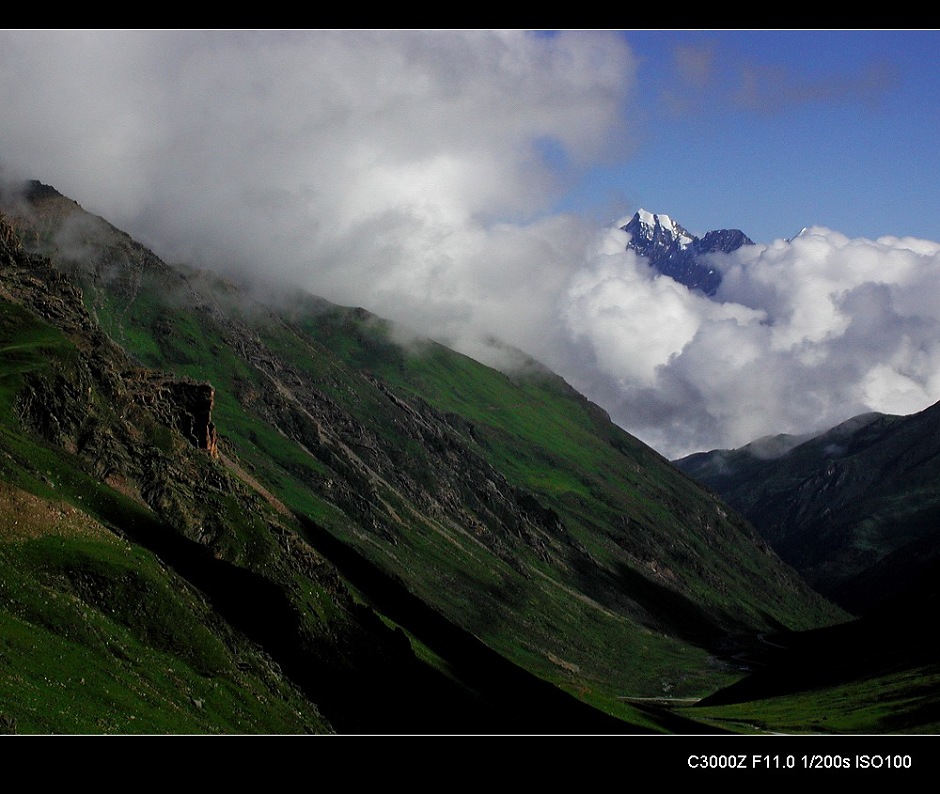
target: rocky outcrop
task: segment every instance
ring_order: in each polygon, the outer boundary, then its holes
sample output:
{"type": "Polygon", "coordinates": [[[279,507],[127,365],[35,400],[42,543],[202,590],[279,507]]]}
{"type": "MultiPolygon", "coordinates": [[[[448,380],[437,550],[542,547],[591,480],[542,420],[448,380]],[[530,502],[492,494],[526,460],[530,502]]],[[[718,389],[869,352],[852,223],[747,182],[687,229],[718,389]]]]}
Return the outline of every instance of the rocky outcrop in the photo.
{"type": "Polygon", "coordinates": [[[206,450],[214,459],[218,457],[218,435],[212,419],[215,391],[211,384],[177,377],[149,370],[137,370],[125,375],[134,401],[149,408],[165,425],[175,428],[194,448],[206,450]]]}
{"type": "Polygon", "coordinates": [[[16,233],[7,222],[3,214],[0,214],[0,254],[6,259],[15,254],[21,252],[21,243],[16,233]]]}

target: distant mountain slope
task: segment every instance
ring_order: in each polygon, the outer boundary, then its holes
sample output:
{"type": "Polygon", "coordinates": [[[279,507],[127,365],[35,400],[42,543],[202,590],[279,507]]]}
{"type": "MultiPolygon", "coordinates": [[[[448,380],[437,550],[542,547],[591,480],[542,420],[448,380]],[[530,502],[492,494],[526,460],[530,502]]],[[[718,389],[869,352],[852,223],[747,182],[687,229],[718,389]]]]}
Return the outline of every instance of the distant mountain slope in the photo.
{"type": "Polygon", "coordinates": [[[715,490],[752,521],[768,541],[816,587],[855,611],[863,610],[911,585],[938,557],[940,547],[940,403],[910,417],[865,414],[794,446],[775,458],[760,453],[766,442],[730,451],[721,450],[693,455],[675,462],[682,469],[715,490]]]}
{"type": "Polygon", "coordinates": [[[730,253],[746,245],[753,245],[753,241],[738,229],[731,229],[708,231],[702,239],[691,234],[667,215],[657,215],[641,209],[621,229],[632,235],[628,247],[649,260],[651,267],[692,289],[701,291],[710,296],[715,294],[721,282],[721,273],[709,260],[710,255],[718,253],[730,253]]]}
{"type": "MultiPolygon", "coordinates": [[[[363,310],[342,308],[303,294],[260,298],[209,274],[168,266],[142,245],[46,186],[33,183],[2,207],[27,246],[53,263],[21,278],[60,283],[80,297],[87,315],[26,306],[53,327],[89,326],[76,340],[91,376],[62,375],[15,388],[19,421],[46,444],[123,491],[212,558],[261,578],[295,622],[284,641],[263,622],[244,626],[296,675],[314,657],[326,683],[341,673],[346,684],[325,704],[331,684],[319,687],[305,674],[306,690],[337,727],[343,698],[353,698],[357,718],[392,729],[436,718],[460,697],[416,663],[411,647],[430,654],[465,686],[459,656],[433,646],[437,631],[418,636],[433,614],[453,628],[461,642],[481,642],[532,680],[531,690],[548,681],[562,701],[541,693],[513,709],[496,662],[460,713],[538,716],[538,701],[559,719],[566,691],[633,726],[657,727],[621,699],[622,695],[705,693],[738,675],[713,656],[769,628],[810,628],[844,618],[783,565],[747,524],[651,450],[612,424],[604,412],[536,363],[504,375],[425,339],[399,344],[400,330],[363,310]],[[355,608],[335,578],[322,553],[359,572],[363,594],[396,590],[401,605],[412,597],[413,644],[355,608]],[[85,423],[85,382],[95,394],[123,394],[153,418],[118,431],[120,411],[103,424],[85,423]],[[171,384],[212,385],[197,410],[183,410],[171,384]],[[114,340],[128,359],[118,367],[95,360],[114,340]],[[406,715],[396,706],[408,690],[423,693],[422,707],[406,715]],[[133,432],[146,433],[147,452],[134,453],[133,432]],[[389,676],[415,682],[404,690],[389,685],[389,676]],[[142,367],[162,375],[124,375],[142,367]],[[372,677],[369,658],[387,672],[372,677]],[[181,449],[194,463],[174,463],[181,449]],[[418,620],[418,604],[432,611],[418,620]]],[[[379,613],[393,611],[374,594],[367,597],[379,613]]]]}

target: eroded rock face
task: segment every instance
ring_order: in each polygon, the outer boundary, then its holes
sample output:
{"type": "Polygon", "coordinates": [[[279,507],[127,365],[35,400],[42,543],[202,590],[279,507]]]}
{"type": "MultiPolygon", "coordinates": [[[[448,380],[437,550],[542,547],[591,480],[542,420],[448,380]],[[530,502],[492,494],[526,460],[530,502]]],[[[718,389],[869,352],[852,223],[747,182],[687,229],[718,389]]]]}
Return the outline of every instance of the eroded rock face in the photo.
{"type": "Polygon", "coordinates": [[[135,401],[149,408],[163,423],[176,429],[197,449],[206,449],[213,458],[218,458],[218,435],[212,419],[215,391],[211,384],[171,376],[148,370],[138,370],[126,375],[129,388],[135,401]]]}

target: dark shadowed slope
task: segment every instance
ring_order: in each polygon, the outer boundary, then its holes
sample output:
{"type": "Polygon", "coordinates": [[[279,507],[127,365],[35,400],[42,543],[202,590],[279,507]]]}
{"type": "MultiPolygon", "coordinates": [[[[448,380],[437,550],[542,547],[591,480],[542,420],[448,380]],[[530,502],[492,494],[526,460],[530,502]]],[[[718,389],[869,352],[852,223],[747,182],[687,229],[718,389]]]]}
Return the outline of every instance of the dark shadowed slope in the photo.
{"type": "Polygon", "coordinates": [[[907,417],[865,414],[792,447],[784,454],[770,458],[761,452],[766,444],[753,444],[739,450],[702,453],[676,462],[678,466],[713,489],[750,519],[781,556],[800,570],[815,587],[858,613],[910,586],[937,559],[940,543],[940,405],[907,417]]]}

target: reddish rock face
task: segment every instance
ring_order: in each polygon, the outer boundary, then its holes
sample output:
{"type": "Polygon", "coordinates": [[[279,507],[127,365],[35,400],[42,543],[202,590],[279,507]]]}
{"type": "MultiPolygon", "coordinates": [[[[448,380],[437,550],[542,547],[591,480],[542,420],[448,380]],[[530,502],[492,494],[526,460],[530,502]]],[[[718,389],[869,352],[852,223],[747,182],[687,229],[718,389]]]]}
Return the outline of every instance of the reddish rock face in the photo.
{"type": "Polygon", "coordinates": [[[215,390],[211,384],[146,370],[139,370],[132,379],[135,400],[151,409],[164,423],[177,429],[195,448],[207,450],[213,458],[218,457],[218,435],[212,418],[215,390]]]}
{"type": "Polygon", "coordinates": [[[211,420],[215,391],[210,384],[174,380],[166,384],[166,390],[177,407],[175,427],[197,448],[207,450],[213,458],[218,456],[218,438],[216,428],[211,420]]]}

